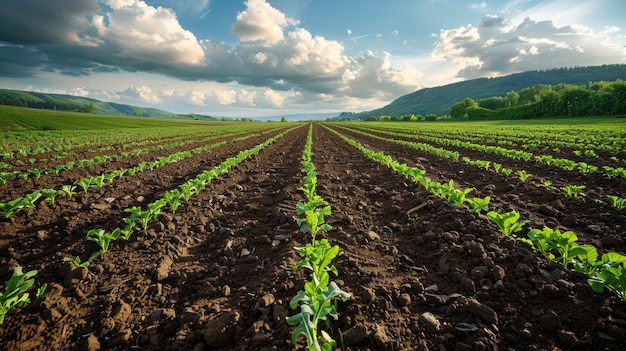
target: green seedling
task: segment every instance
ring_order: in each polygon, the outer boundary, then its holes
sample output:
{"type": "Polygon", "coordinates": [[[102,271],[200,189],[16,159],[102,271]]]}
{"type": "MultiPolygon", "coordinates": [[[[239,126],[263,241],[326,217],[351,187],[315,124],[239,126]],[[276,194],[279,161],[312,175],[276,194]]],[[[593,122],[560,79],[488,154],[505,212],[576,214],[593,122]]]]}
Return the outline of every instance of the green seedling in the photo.
{"type": "Polygon", "coordinates": [[[562,187],[562,191],[568,196],[573,197],[578,197],[580,196],[582,191],[585,187],[586,186],[569,185],[567,186],[562,187]]]}
{"type": "Polygon", "coordinates": [[[599,263],[599,268],[588,281],[589,284],[594,291],[601,292],[606,288],[617,294],[622,300],[626,300],[626,267],[624,266],[626,263],[626,256],[616,253],[607,253],[602,256],[602,259],[599,263]]]}
{"type": "Polygon", "coordinates": [[[101,248],[100,252],[104,254],[108,251],[111,240],[117,240],[121,232],[120,228],[117,228],[111,232],[107,232],[103,229],[93,229],[88,231],[87,235],[87,239],[96,242],[101,248]]]}
{"type": "Polygon", "coordinates": [[[6,218],[10,218],[12,214],[16,211],[22,209],[21,205],[23,198],[20,197],[13,200],[4,203],[0,203],[0,209],[3,213],[5,217],[6,218]]]}
{"type": "Polygon", "coordinates": [[[6,184],[7,181],[15,177],[16,175],[16,173],[12,172],[0,172],[0,185],[2,185],[6,184]]]}
{"type": "Polygon", "coordinates": [[[519,176],[519,178],[522,182],[526,182],[532,175],[524,170],[520,170],[515,173],[519,176]]]}
{"type": "MultiPolygon", "coordinates": [[[[23,273],[22,267],[19,266],[14,268],[12,277],[8,281],[4,292],[0,293],[0,324],[2,324],[6,315],[15,308],[31,302],[30,298],[30,294],[26,292],[34,283],[34,279],[30,279],[37,274],[38,270],[32,270],[26,273],[23,273]]],[[[43,284],[37,291],[35,295],[37,298],[43,295],[47,287],[47,284],[43,284]]]]}
{"type": "Polygon", "coordinates": [[[524,224],[528,223],[528,221],[519,221],[520,213],[514,210],[503,214],[493,211],[488,212],[487,215],[498,227],[505,236],[510,236],[513,234],[522,230],[524,224]]]}
{"type": "Polygon", "coordinates": [[[75,191],[76,187],[77,186],[67,185],[63,185],[61,191],[65,193],[67,196],[67,197],[71,199],[76,193],[75,191]]]}
{"type": "Polygon", "coordinates": [[[74,268],[84,267],[88,267],[95,258],[99,256],[99,255],[103,253],[100,251],[96,251],[98,252],[93,253],[87,261],[81,262],[80,256],[77,256],[73,258],[69,257],[64,257],[63,260],[65,262],[70,262],[74,268]]]}
{"type": "Polygon", "coordinates": [[[90,181],[90,186],[95,189],[97,190],[102,189],[102,188],[105,184],[104,179],[105,181],[105,177],[104,175],[100,175],[98,176],[92,177],[90,181]]]}
{"type": "Polygon", "coordinates": [[[620,210],[622,210],[626,208],[626,198],[621,198],[618,196],[612,195],[608,195],[607,197],[612,205],[616,208],[620,210]]]}
{"type": "Polygon", "coordinates": [[[42,169],[29,169],[28,172],[28,174],[36,178],[34,179],[39,179],[44,172],[44,170],[42,169]]]}
{"type": "Polygon", "coordinates": [[[44,189],[40,190],[41,193],[45,199],[45,201],[49,202],[50,204],[54,204],[55,202],[56,197],[60,192],[54,189],[50,188],[48,189],[44,189]]]}
{"type": "Polygon", "coordinates": [[[189,200],[192,195],[192,185],[188,183],[183,183],[185,184],[180,185],[182,199],[186,200],[184,201],[189,201],[189,200]]]}
{"type": "Polygon", "coordinates": [[[134,206],[123,211],[131,213],[130,217],[128,218],[129,222],[125,220],[128,226],[132,222],[140,226],[145,231],[150,220],[150,211],[144,211],[138,206],[134,206]]]}
{"type": "Polygon", "coordinates": [[[91,178],[82,178],[78,180],[74,182],[74,184],[81,187],[85,193],[88,192],[91,182],[91,178]]]}
{"type": "Polygon", "coordinates": [[[490,200],[490,196],[485,196],[487,197],[483,198],[476,197],[468,200],[468,203],[472,212],[478,214],[481,212],[487,212],[490,200]]]}
{"type": "Polygon", "coordinates": [[[466,197],[467,193],[468,194],[475,189],[473,188],[467,188],[463,190],[461,190],[453,189],[448,192],[447,198],[448,202],[452,204],[457,207],[461,207],[464,203],[469,201],[466,197]]]}
{"type": "Polygon", "coordinates": [[[36,191],[25,195],[20,204],[21,208],[29,208],[33,209],[36,207],[35,203],[42,195],[40,191],[36,191]]]}
{"type": "Polygon", "coordinates": [[[503,167],[501,170],[501,173],[507,176],[508,176],[512,173],[512,169],[503,167]]]}
{"type": "Polygon", "coordinates": [[[590,165],[584,162],[579,162],[578,165],[579,171],[584,174],[593,173],[598,171],[598,167],[596,166],[590,165]]]}
{"type": "Polygon", "coordinates": [[[181,205],[181,200],[183,196],[183,195],[178,189],[174,189],[166,192],[163,194],[163,198],[167,203],[172,213],[176,212],[177,208],[181,205]]]}
{"type": "Polygon", "coordinates": [[[336,343],[328,333],[321,331],[318,336],[318,321],[327,321],[329,317],[337,319],[337,308],[335,298],[340,298],[344,301],[349,298],[349,294],[339,288],[335,282],[330,282],[330,276],[328,272],[332,272],[337,275],[336,267],[330,265],[331,260],[339,253],[339,246],[331,246],[326,239],[323,239],[296,249],[304,259],[297,263],[294,268],[304,267],[312,271],[311,275],[312,280],[306,283],[304,287],[290,302],[290,308],[295,309],[300,305],[300,313],[287,318],[287,324],[298,326],[292,331],[292,343],[296,345],[297,336],[304,335],[307,341],[308,350],[334,350],[336,343]]]}

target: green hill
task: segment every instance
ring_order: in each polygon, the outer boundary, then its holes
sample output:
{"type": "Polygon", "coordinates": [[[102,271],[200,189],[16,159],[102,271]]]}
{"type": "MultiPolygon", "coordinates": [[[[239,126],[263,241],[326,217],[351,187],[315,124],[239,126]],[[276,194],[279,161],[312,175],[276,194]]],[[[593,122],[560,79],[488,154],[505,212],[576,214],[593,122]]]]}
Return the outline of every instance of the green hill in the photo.
{"type": "Polygon", "coordinates": [[[476,100],[496,96],[504,96],[507,92],[516,91],[538,84],[557,84],[562,83],[582,85],[586,85],[590,82],[605,81],[613,81],[617,79],[626,79],[626,65],[622,64],[554,69],[539,71],[530,71],[497,78],[480,78],[432,88],[425,88],[400,97],[389,104],[379,109],[357,113],[343,112],[337,119],[366,119],[371,116],[389,116],[422,115],[432,114],[445,115],[449,114],[452,105],[468,97],[476,100]]]}
{"type": "Polygon", "coordinates": [[[4,89],[0,89],[0,105],[4,105],[63,111],[68,111],[87,112],[99,114],[150,117],[175,117],[176,115],[170,112],[152,108],[148,108],[102,101],[94,99],[60,94],[50,94],[4,89]]]}

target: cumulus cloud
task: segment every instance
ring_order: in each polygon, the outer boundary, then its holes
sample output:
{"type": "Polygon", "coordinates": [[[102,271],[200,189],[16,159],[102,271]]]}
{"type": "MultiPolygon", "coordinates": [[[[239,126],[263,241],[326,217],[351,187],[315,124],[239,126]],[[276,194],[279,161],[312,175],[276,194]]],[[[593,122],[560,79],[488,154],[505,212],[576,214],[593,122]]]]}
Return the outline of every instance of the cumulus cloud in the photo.
{"type": "Polygon", "coordinates": [[[287,17],[264,0],[248,0],[246,3],[247,8],[238,14],[235,22],[231,27],[230,32],[238,36],[243,41],[261,41],[269,45],[279,42],[284,38],[283,33],[283,28],[291,24],[298,24],[296,20],[287,17]]]}
{"type": "Polygon", "coordinates": [[[513,26],[503,18],[493,15],[488,15],[481,20],[477,27],[470,25],[440,31],[438,41],[432,53],[434,58],[449,60],[459,66],[458,77],[471,78],[509,74],[517,72],[558,67],[597,65],[609,62],[626,62],[626,52],[623,47],[610,44],[607,33],[599,33],[581,25],[573,25],[558,27],[551,21],[535,21],[527,17],[518,26],[513,26]]]}
{"type": "MultiPolygon", "coordinates": [[[[189,81],[235,82],[251,89],[227,89],[199,94],[189,93],[180,97],[189,104],[198,106],[213,102],[223,105],[239,104],[249,106],[284,106],[303,97],[325,100],[334,93],[346,97],[392,97],[412,91],[419,87],[414,70],[392,68],[390,54],[370,52],[355,56],[347,55],[341,42],[313,34],[301,27],[296,19],[290,18],[264,0],[247,0],[245,9],[234,18],[230,31],[241,40],[236,46],[208,39],[198,39],[179,23],[176,12],[165,6],[173,2],[164,0],[153,2],[164,6],[153,6],[141,0],[89,0],[85,1],[59,0],[54,5],[58,12],[46,19],[47,32],[55,32],[48,37],[33,39],[35,34],[28,34],[29,23],[37,23],[45,15],[25,10],[26,2],[30,9],[39,7],[54,13],[47,2],[24,1],[5,4],[0,19],[8,19],[10,13],[21,13],[11,22],[24,31],[20,36],[6,26],[7,21],[0,21],[1,40],[7,44],[0,44],[0,76],[23,77],[33,76],[38,71],[55,72],[70,76],[88,76],[97,72],[150,72],[189,81]],[[39,46],[41,42],[56,44],[39,46]]],[[[158,104],[177,94],[149,90],[140,83],[127,90],[109,94],[116,98],[158,104]]],[[[211,2],[201,1],[196,8],[187,11],[199,13],[206,10],[211,2]]],[[[189,0],[174,5],[180,11],[193,3],[189,0]]]]}
{"type": "Polygon", "coordinates": [[[182,28],[177,19],[176,15],[172,10],[161,7],[156,8],[148,5],[144,1],[124,0],[109,0],[108,3],[114,10],[105,15],[109,25],[105,24],[105,16],[93,16],[93,26],[97,31],[99,38],[96,42],[99,46],[113,51],[116,57],[138,61],[153,62],[161,64],[169,62],[188,64],[198,64],[204,59],[204,52],[193,34],[189,31],[182,28]]]}
{"type": "Polygon", "coordinates": [[[152,89],[146,86],[133,86],[124,91],[118,94],[125,98],[143,103],[154,104],[158,104],[162,101],[157,92],[152,91],[152,89]]]}

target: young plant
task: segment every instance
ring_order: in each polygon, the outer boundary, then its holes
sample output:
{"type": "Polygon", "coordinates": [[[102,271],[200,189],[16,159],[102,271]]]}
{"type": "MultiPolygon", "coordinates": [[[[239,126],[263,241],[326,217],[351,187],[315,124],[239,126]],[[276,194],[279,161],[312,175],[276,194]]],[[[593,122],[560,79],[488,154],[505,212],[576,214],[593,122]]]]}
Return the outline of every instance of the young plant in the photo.
{"type": "Polygon", "coordinates": [[[581,192],[585,187],[586,186],[569,185],[567,186],[562,187],[562,191],[568,196],[573,197],[579,197],[580,194],[581,196],[581,192]]]}
{"type": "Polygon", "coordinates": [[[463,190],[452,189],[448,194],[447,198],[449,203],[450,203],[457,207],[461,207],[465,202],[469,202],[469,201],[466,197],[467,193],[468,194],[475,189],[473,188],[467,188],[463,190]]]}
{"type": "Polygon", "coordinates": [[[608,253],[603,255],[601,261],[598,262],[599,268],[588,281],[589,284],[594,291],[601,292],[606,288],[617,294],[622,300],[626,300],[626,267],[624,266],[626,263],[626,256],[616,253],[608,253]]]}
{"type": "Polygon", "coordinates": [[[42,169],[29,169],[27,173],[35,177],[35,179],[39,179],[44,172],[44,170],[42,169]]]}
{"type": "MultiPolygon", "coordinates": [[[[37,274],[38,270],[32,270],[26,273],[23,273],[22,267],[19,266],[14,268],[13,274],[7,283],[5,291],[0,293],[0,324],[2,324],[6,315],[13,309],[17,307],[20,307],[25,304],[30,303],[30,294],[26,292],[34,283],[34,279],[30,279],[37,274]]],[[[43,284],[37,291],[35,296],[37,298],[43,295],[47,287],[47,284],[43,284]]]]}
{"type": "Polygon", "coordinates": [[[174,189],[163,193],[163,198],[167,203],[172,213],[176,212],[177,208],[181,205],[181,200],[183,195],[178,189],[174,189]]]}
{"type": "Polygon", "coordinates": [[[67,197],[71,199],[76,193],[75,191],[76,187],[71,185],[63,185],[61,191],[65,193],[67,196],[67,197]]]}
{"type": "Polygon", "coordinates": [[[127,221],[125,220],[127,227],[130,223],[134,223],[139,226],[146,231],[148,223],[151,219],[149,211],[144,211],[138,206],[134,206],[123,211],[127,212],[131,214],[127,221]]]}
{"type": "Polygon", "coordinates": [[[96,242],[101,248],[100,252],[104,254],[108,251],[111,240],[117,240],[121,232],[120,228],[117,228],[111,232],[107,232],[103,229],[93,229],[88,231],[87,235],[87,239],[96,242]]]}
{"type": "Polygon", "coordinates": [[[97,190],[102,189],[102,188],[105,184],[104,179],[105,181],[105,175],[98,175],[100,176],[95,176],[91,178],[90,182],[90,186],[95,189],[97,190]]]}
{"type": "Polygon", "coordinates": [[[37,206],[35,206],[35,202],[43,195],[40,191],[36,191],[25,195],[21,202],[19,206],[22,208],[29,208],[33,209],[37,206]]]}
{"type": "Polygon", "coordinates": [[[497,163],[493,163],[493,169],[494,169],[496,173],[500,173],[501,167],[502,169],[502,164],[497,163]]]}
{"type": "Polygon", "coordinates": [[[520,213],[514,210],[503,214],[493,211],[488,212],[487,215],[498,227],[505,236],[509,236],[513,234],[522,230],[524,224],[528,223],[528,221],[519,221],[520,213]]]}
{"type": "Polygon", "coordinates": [[[303,259],[295,265],[294,269],[301,267],[311,270],[312,280],[306,283],[303,289],[290,302],[290,308],[295,309],[300,305],[300,313],[287,318],[287,324],[298,326],[292,331],[292,343],[296,346],[296,339],[301,334],[305,336],[308,344],[308,350],[332,350],[336,347],[336,343],[329,334],[322,330],[318,336],[318,321],[327,321],[329,316],[338,319],[336,302],[332,299],[339,297],[344,301],[349,298],[349,294],[339,288],[335,282],[330,282],[329,271],[337,275],[337,269],[329,264],[339,252],[339,247],[330,245],[326,238],[313,243],[309,243],[304,247],[295,248],[303,259]]]}
{"type": "Polygon", "coordinates": [[[622,210],[626,208],[626,198],[620,198],[619,196],[611,195],[607,195],[607,197],[612,205],[616,208],[620,210],[622,210]]]}
{"type": "Polygon", "coordinates": [[[60,192],[54,189],[50,188],[48,189],[44,189],[40,190],[41,193],[45,199],[45,201],[49,202],[50,204],[54,204],[55,202],[56,197],[60,192]]]}
{"type": "Polygon", "coordinates": [[[524,170],[520,170],[515,173],[519,176],[519,178],[522,182],[526,182],[532,175],[533,174],[528,173],[524,170]]]}
{"type": "Polygon", "coordinates": [[[69,257],[64,257],[63,260],[65,262],[70,262],[74,268],[84,267],[88,267],[93,260],[102,253],[101,251],[97,251],[91,255],[89,259],[83,262],[81,262],[80,256],[77,256],[73,258],[69,257]]]}
{"type": "Polygon", "coordinates": [[[18,210],[22,208],[21,203],[23,199],[23,198],[20,197],[13,200],[4,203],[0,203],[0,211],[2,211],[5,217],[6,218],[10,218],[13,213],[18,210]]]}
{"type": "Polygon", "coordinates": [[[15,177],[16,175],[16,173],[12,172],[0,172],[0,185],[4,185],[7,181],[15,177]]]}
{"type": "Polygon", "coordinates": [[[475,197],[469,200],[468,201],[469,207],[470,205],[471,212],[478,214],[483,211],[488,211],[488,208],[490,200],[490,196],[487,196],[484,198],[475,197]]]}
{"type": "Polygon", "coordinates": [[[81,187],[85,193],[88,192],[91,182],[91,178],[82,178],[73,183],[81,187]]]}
{"type": "Polygon", "coordinates": [[[512,169],[503,167],[501,170],[501,173],[507,176],[508,176],[512,173],[512,169]]]}

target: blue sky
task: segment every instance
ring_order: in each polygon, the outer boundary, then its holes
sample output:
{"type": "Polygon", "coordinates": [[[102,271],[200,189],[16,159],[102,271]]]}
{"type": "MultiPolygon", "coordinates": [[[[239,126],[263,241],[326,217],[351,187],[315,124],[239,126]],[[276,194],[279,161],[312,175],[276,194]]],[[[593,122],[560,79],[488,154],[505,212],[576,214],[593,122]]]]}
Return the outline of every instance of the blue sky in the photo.
{"type": "Polygon", "coordinates": [[[407,0],[246,0],[59,0],[44,2],[37,0],[0,0],[0,88],[71,94],[115,102],[154,107],[180,113],[190,112],[220,116],[259,116],[323,112],[362,111],[382,107],[398,97],[419,89],[473,78],[500,76],[530,70],[617,63],[626,63],[626,0],[566,1],[513,0],[509,1],[407,0]]]}

